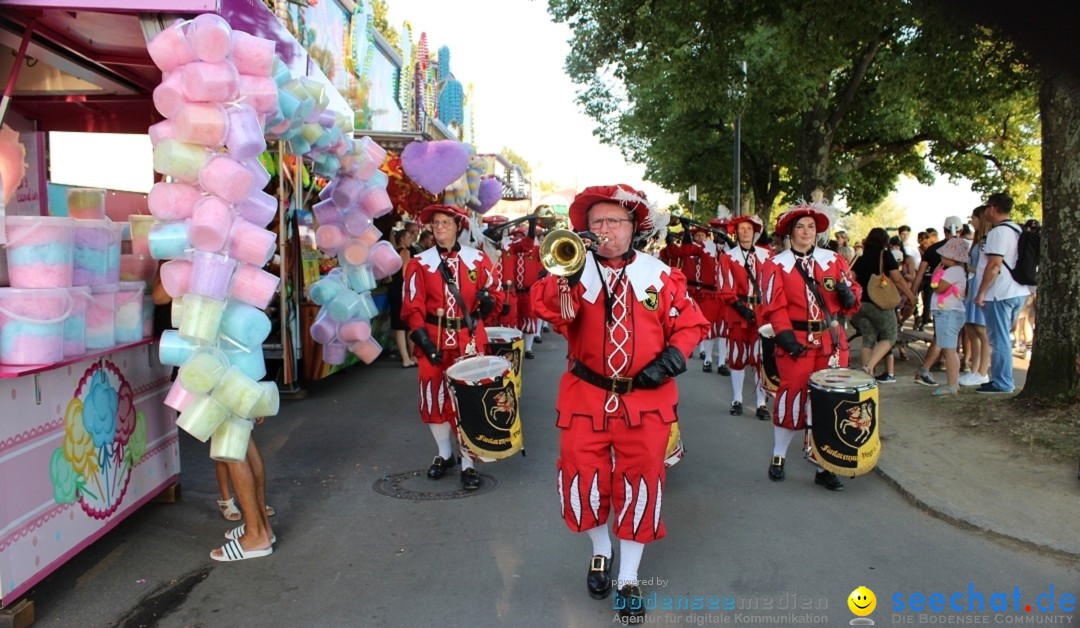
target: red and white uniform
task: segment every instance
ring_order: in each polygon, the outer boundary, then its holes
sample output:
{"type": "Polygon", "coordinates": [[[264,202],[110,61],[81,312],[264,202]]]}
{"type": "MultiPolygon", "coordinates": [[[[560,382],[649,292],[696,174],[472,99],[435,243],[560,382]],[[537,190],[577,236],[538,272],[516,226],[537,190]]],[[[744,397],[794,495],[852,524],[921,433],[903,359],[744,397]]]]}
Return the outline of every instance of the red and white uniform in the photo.
{"type": "Polygon", "coordinates": [[[433,365],[417,345],[414,355],[419,364],[420,406],[421,420],[426,423],[455,423],[456,415],[444,371],[457,359],[465,355],[466,348],[474,339],[476,353],[483,353],[487,338],[482,321],[476,321],[475,338],[470,333],[463,317],[466,311],[475,317],[478,307],[477,292],[487,287],[495,301],[495,311],[501,307],[503,295],[494,284],[491,262],[484,253],[474,248],[461,246],[449,252],[437,246],[433,246],[410,260],[404,275],[402,318],[410,330],[426,327],[429,336],[442,352],[441,365],[433,365]],[[457,284],[463,303],[450,293],[439,268],[441,259],[457,284]],[[438,309],[443,309],[442,328],[439,324],[438,309]]]}
{"type": "Polygon", "coordinates": [[[505,281],[512,282],[513,286],[508,296],[514,300],[516,318],[514,326],[525,334],[538,334],[537,317],[534,313],[530,300],[530,291],[538,279],[543,268],[540,259],[539,248],[534,237],[522,236],[511,241],[502,263],[505,281]]]}
{"type": "MultiPolygon", "coordinates": [[[[678,394],[675,382],[670,379],[656,389],[638,389],[619,395],[579,378],[568,370],[561,378],[557,406],[560,448],[556,477],[564,520],[572,531],[584,531],[606,523],[612,509],[616,518],[614,527],[617,538],[646,543],[666,536],[660,515],[665,477],[665,454],[672,423],[677,421],[676,409],[678,394]]],[[[621,268],[597,264],[592,253],[588,251],[580,283],[571,288],[567,296],[575,313],[570,319],[563,316],[558,278],[550,275],[539,282],[533,292],[532,304],[539,318],[549,321],[568,338],[571,367],[577,360],[598,376],[632,378],[670,345],[688,355],[709,327],[695,302],[688,296],[684,274],[641,252],[621,268]],[[607,303],[611,304],[610,323],[607,317],[607,303]]]]}
{"type": "Polygon", "coordinates": [[[686,278],[690,294],[697,303],[703,314],[712,326],[705,337],[709,339],[719,337],[723,318],[723,304],[720,299],[718,289],[717,245],[708,239],[701,243],[695,242],[681,245],[673,254],[682,260],[684,274],[686,278]]]}
{"type": "Polygon", "coordinates": [[[682,269],[683,265],[683,260],[680,254],[681,245],[677,243],[669,243],[659,251],[658,256],[659,260],[673,268],[682,269]]]}
{"type": "Polygon", "coordinates": [[[749,251],[737,245],[725,250],[719,255],[720,299],[724,304],[724,335],[728,340],[727,364],[730,368],[739,370],[757,363],[757,347],[758,335],[757,326],[762,323],[750,324],[733,306],[738,300],[752,310],[757,310],[761,301],[761,277],[764,264],[771,254],[770,249],[753,245],[749,251]]]}
{"type": "MultiPolygon", "coordinates": [[[[780,379],[773,416],[774,425],[793,430],[806,429],[810,415],[808,380],[813,372],[826,368],[835,349],[833,335],[825,325],[824,313],[794,265],[801,264],[810,277],[814,278],[830,314],[834,318],[840,313],[850,316],[858,310],[862,289],[852,276],[844,259],[830,250],[814,247],[808,254],[800,255],[789,249],[764,261],[761,282],[763,302],[758,311],[758,324],[771,323],[776,334],[786,330],[793,330],[798,342],[808,347],[798,358],[793,358],[777,345],[776,361],[780,379]],[[841,308],[834,286],[845,280],[855,295],[855,306],[846,310],[841,308]],[[807,326],[814,326],[815,331],[807,331],[807,326]]],[[[846,367],[848,360],[848,344],[843,328],[834,328],[839,342],[839,366],[846,367]]]]}

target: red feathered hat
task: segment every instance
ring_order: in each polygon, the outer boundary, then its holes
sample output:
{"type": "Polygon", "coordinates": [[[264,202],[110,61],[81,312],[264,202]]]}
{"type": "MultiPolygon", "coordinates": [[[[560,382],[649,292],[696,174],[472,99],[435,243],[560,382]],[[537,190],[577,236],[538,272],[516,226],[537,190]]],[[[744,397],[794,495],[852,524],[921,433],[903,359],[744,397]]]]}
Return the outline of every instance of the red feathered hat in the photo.
{"type": "Polygon", "coordinates": [[[824,233],[828,231],[831,222],[825,206],[817,203],[813,204],[804,203],[793,206],[778,216],[774,232],[784,236],[789,236],[792,228],[799,218],[811,216],[815,219],[817,233],[824,233]]]}
{"type": "Polygon", "coordinates": [[[509,221],[507,217],[499,215],[488,215],[483,217],[483,223],[491,226],[503,224],[509,221]]]}
{"type": "Polygon", "coordinates": [[[469,217],[466,210],[450,205],[444,205],[436,204],[425,207],[419,214],[419,221],[424,224],[429,224],[436,213],[442,213],[454,219],[459,225],[469,217]]]}
{"type": "Polygon", "coordinates": [[[749,222],[753,225],[754,233],[761,233],[763,229],[763,224],[760,218],[756,215],[746,215],[732,218],[728,221],[729,226],[732,233],[736,232],[738,225],[745,222],[749,222]]]}
{"type": "Polygon", "coordinates": [[[622,206],[632,213],[635,221],[635,232],[648,232],[654,230],[655,220],[654,213],[646,198],[644,193],[624,184],[587,187],[575,197],[570,206],[568,212],[571,224],[575,231],[583,231],[587,229],[587,212],[594,205],[601,202],[612,202],[622,206]]]}

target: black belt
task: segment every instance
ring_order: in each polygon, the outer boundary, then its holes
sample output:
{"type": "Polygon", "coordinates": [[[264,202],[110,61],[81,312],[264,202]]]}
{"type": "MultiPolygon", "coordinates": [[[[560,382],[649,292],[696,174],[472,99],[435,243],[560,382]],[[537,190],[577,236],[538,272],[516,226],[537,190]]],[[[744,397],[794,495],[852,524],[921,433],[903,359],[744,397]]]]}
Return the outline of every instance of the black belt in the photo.
{"type": "Polygon", "coordinates": [[[521,293],[527,293],[531,292],[531,288],[527,288],[519,287],[514,289],[516,290],[515,291],[520,294],[521,293]]]}
{"type": "Polygon", "coordinates": [[[796,321],[791,321],[792,329],[812,333],[821,333],[827,330],[828,326],[825,321],[815,320],[808,321],[794,320],[796,321]]]}
{"type": "Polygon", "coordinates": [[[578,360],[575,360],[570,370],[573,375],[584,381],[604,390],[620,395],[629,393],[633,391],[633,379],[622,377],[606,377],[593,371],[578,360]]]}
{"type": "Polygon", "coordinates": [[[426,322],[433,325],[440,326],[445,329],[457,331],[465,327],[465,321],[461,318],[443,316],[442,318],[431,314],[427,314],[425,318],[426,322]]]}
{"type": "Polygon", "coordinates": [[[758,295],[741,295],[737,295],[738,300],[751,305],[757,305],[761,303],[760,296],[758,295]]]}
{"type": "Polygon", "coordinates": [[[701,282],[695,281],[687,281],[688,285],[699,288],[705,290],[710,290],[715,291],[717,286],[705,284],[701,282]]]}

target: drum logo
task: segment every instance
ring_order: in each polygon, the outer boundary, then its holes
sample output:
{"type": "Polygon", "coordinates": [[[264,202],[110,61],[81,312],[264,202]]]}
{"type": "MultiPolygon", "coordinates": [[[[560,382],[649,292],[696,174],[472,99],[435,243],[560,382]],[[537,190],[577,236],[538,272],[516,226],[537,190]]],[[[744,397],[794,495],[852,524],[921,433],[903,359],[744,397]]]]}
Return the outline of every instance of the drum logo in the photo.
{"type": "Polygon", "coordinates": [[[853,449],[857,449],[868,441],[875,429],[875,417],[876,403],[872,400],[864,400],[860,402],[842,401],[838,407],[835,415],[837,420],[836,432],[841,441],[853,449]]]}
{"type": "Polygon", "coordinates": [[[643,302],[644,308],[649,311],[656,311],[658,308],[659,302],[657,289],[653,288],[648,288],[646,291],[646,298],[643,302]]]}
{"type": "Polygon", "coordinates": [[[509,431],[512,426],[517,415],[517,399],[512,385],[504,389],[492,389],[485,392],[483,405],[487,410],[487,421],[493,428],[503,431],[509,431]]]}

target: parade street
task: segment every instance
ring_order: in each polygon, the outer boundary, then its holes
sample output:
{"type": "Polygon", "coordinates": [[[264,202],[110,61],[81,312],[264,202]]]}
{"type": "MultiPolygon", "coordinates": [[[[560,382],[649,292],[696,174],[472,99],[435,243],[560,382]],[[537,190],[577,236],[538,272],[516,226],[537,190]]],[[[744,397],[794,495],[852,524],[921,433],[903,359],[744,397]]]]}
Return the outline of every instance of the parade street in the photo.
{"type": "MultiPolygon", "coordinates": [[[[308,399],[283,402],[281,412],[253,432],[267,462],[267,501],[278,511],[272,522],[278,539],[272,556],[235,563],[214,563],[208,556],[232,525],[221,519],[208,447],[181,433],[182,497],[177,503],[146,506],[30,591],[41,626],[604,626],[617,621],[612,599],[593,600],[584,588],[591,547],[587,538],[567,532],[559,514],[555,488],[555,391],[565,365],[565,341],[549,332],[526,363],[522,410],[527,455],[481,466],[482,490],[462,496],[457,468],[438,482],[422,477],[435,452],[429,431],[417,417],[416,370],[403,370],[393,358],[349,369],[310,387],[308,399]]],[[[703,372],[696,356],[678,379],[685,458],[668,472],[662,507],[669,537],[647,546],[640,571],[650,622],[657,625],[782,624],[845,624],[854,618],[846,599],[860,585],[874,591],[877,607],[869,617],[877,623],[1076,623],[1080,618],[1068,601],[1080,588],[1075,559],[985,537],[923,513],[876,473],[845,480],[846,490],[835,494],[813,484],[813,469],[791,448],[786,480],[774,484],[766,474],[772,443],[772,423],[754,419],[750,390],[747,415],[729,416],[729,378],[703,372]]],[[[885,407],[883,421],[902,415],[900,408],[885,407]]]]}

